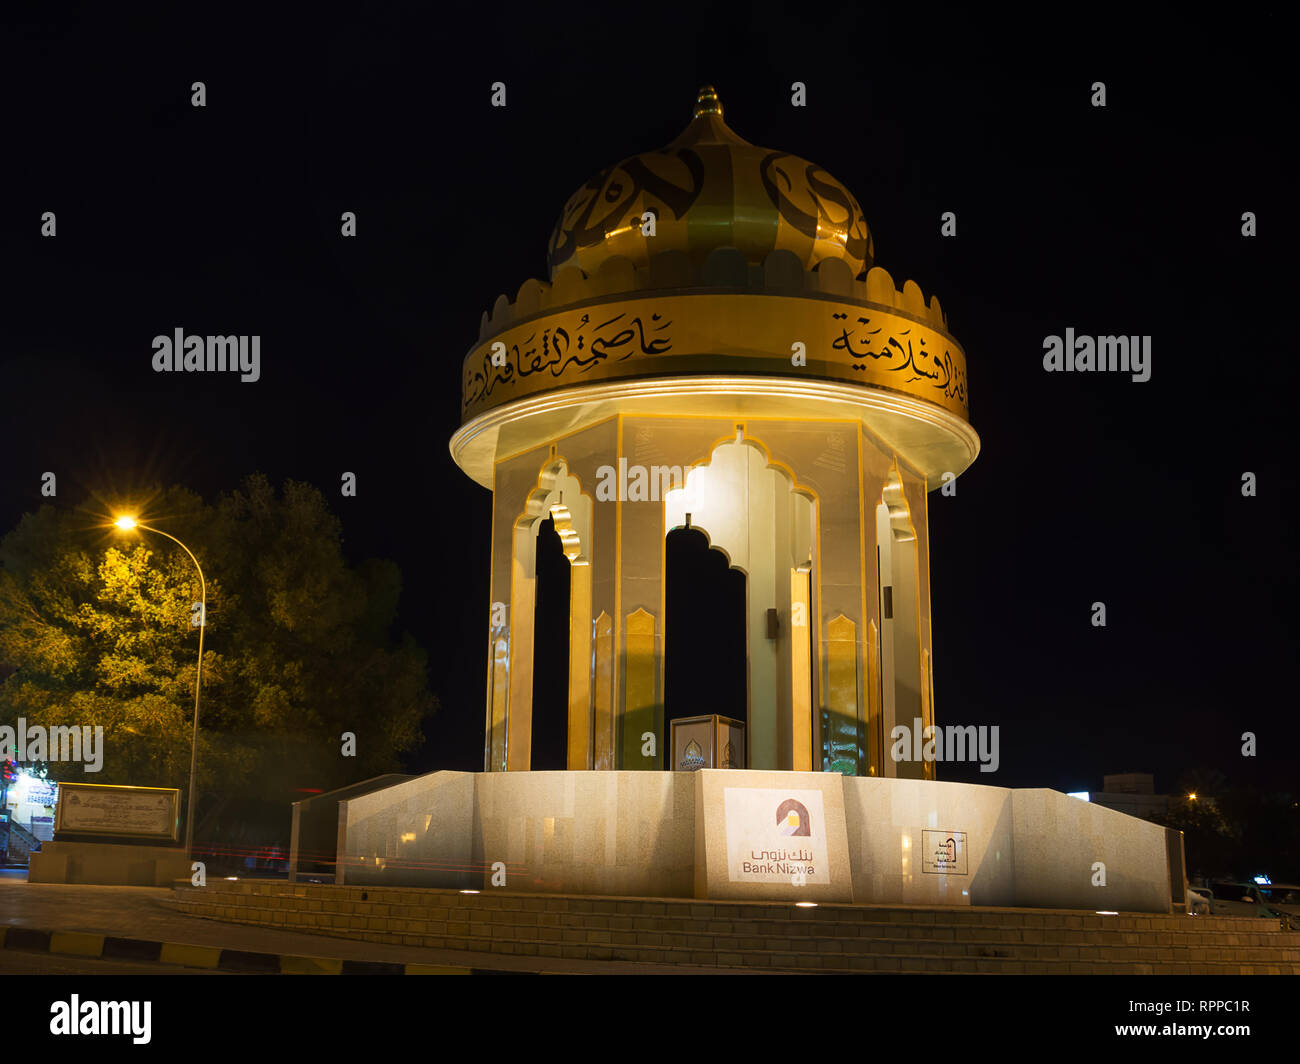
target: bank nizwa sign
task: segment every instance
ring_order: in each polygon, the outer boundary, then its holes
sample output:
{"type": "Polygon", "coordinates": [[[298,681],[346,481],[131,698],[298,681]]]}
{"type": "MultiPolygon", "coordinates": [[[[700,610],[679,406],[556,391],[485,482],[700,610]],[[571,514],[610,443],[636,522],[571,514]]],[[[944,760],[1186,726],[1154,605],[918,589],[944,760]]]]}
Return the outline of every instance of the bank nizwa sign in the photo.
{"type": "Polygon", "coordinates": [[[783,883],[831,884],[823,796],[819,790],[782,790],[725,787],[724,798],[729,881],[739,883],[783,883]]]}

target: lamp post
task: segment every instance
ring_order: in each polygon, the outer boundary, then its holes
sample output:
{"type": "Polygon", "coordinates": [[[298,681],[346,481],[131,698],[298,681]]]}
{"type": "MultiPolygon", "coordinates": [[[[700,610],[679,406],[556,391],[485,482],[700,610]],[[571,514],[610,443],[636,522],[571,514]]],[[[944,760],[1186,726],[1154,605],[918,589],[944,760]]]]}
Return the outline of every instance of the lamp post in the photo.
{"type": "Polygon", "coordinates": [[[180,540],[166,532],[138,523],[134,517],[122,516],[115,521],[115,525],[121,530],[141,529],[161,535],[171,540],[182,548],[194,563],[199,576],[201,588],[201,599],[199,621],[200,632],[198,658],[196,671],[193,734],[185,836],[185,847],[187,855],[192,857],[193,828],[197,761],[197,743],[199,727],[201,669],[203,657],[203,643],[206,624],[206,586],[202,571],[196,557],[180,540]]]}

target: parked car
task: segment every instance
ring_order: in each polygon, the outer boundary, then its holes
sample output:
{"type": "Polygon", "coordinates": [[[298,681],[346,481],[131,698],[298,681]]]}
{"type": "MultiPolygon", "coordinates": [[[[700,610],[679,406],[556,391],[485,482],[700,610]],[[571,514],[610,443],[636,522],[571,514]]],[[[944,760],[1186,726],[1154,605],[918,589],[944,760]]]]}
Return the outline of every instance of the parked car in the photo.
{"type": "Polygon", "coordinates": [[[1206,888],[1188,887],[1186,893],[1186,912],[1191,915],[1208,915],[1212,914],[1213,894],[1206,888]]]}
{"type": "Polygon", "coordinates": [[[1260,917],[1281,920],[1284,927],[1291,930],[1300,930],[1300,906],[1284,903],[1275,903],[1270,896],[1275,892],[1281,895],[1294,888],[1289,888],[1231,881],[1216,881],[1207,891],[1202,888],[1196,888],[1202,893],[1209,893],[1211,897],[1211,914],[1217,916],[1260,917]]]}
{"type": "Polygon", "coordinates": [[[1260,892],[1266,904],[1283,915],[1286,919],[1290,929],[1300,931],[1300,886],[1289,884],[1270,884],[1259,886],[1260,892]]]}

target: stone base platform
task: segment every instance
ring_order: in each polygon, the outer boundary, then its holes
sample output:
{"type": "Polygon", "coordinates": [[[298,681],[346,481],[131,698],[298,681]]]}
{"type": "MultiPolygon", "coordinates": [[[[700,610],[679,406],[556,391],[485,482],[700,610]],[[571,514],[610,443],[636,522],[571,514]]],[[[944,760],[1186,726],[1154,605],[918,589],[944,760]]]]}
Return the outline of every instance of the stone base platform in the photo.
{"type": "Polygon", "coordinates": [[[298,884],[267,880],[218,881],[204,888],[175,886],[172,907],[196,916],[363,941],[523,956],[554,957],[802,972],[1074,974],[1300,974],[1300,933],[1282,931],[1277,920],[1124,913],[1103,915],[1051,910],[875,907],[826,904],[811,908],[761,902],[548,896],[502,891],[470,895],[455,891],[298,884]]]}
{"type": "Polygon", "coordinates": [[[46,841],[39,852],[30,854],[28,883],[55,883],[144,886],[171,886],[176,879],[189,879],[191,862],[184,849],[170,847],[60,841],[46,841]]]}
{"type": "Polygon", "coordinates": [[[697,772],[435,772],[338,803],[337,885],[454,888],[580,895],[971,907],[1019,907],[1166,913],[1182,907],[1185,883],[1180,833],[1058,792],[919,780],[848,777],[830,773],[703,769],[697,772]]]}

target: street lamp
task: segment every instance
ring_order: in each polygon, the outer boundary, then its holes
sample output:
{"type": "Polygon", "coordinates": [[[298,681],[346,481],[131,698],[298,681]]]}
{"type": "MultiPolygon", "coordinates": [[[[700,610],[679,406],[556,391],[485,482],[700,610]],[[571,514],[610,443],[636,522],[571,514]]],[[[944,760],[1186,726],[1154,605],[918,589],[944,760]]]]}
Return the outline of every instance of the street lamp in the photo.
{"type": "Polygon", "coordinates": [[[180,540],[166,532],[138,523],[134,516],[122,515],[114,523],[118,528],[125,531],[138,528],[164,536],[179,545],[193,561],[199,576],[201,588],[201,598],[199,618],[200,636],[199,640],[198,663],[196,670],[194,718],[185,837],[185,847],[187,855],[192,857],[193,828],[197,761],[197,743],[199,727],[200,688],[204,633],[206,622],[206,586],[202,571],[196,557],[180,540]]]}

